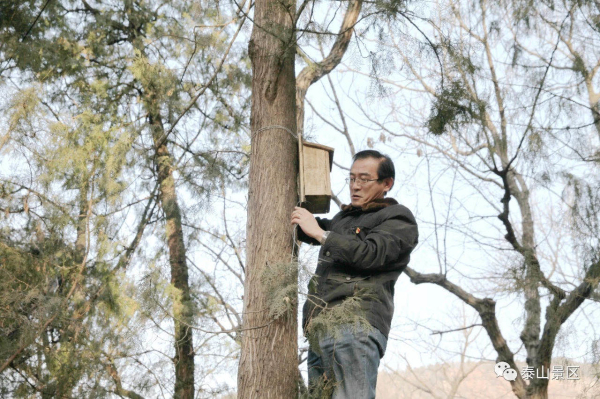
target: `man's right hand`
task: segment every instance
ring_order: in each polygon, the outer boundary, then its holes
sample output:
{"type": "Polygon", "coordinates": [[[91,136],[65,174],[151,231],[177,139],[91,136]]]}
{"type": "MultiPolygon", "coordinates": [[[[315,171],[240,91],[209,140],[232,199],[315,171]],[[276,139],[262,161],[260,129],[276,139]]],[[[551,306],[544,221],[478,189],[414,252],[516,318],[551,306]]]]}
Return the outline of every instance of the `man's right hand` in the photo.
{"type": "Polygon", "coordinates": [[[310,237],[320,241],[324,232],[319,225],[312,213],[305,209],[300,207],[295,207],[295,209],[292,213],[291,218],[291,224],[298,224],[304,233],[310,237]]]}

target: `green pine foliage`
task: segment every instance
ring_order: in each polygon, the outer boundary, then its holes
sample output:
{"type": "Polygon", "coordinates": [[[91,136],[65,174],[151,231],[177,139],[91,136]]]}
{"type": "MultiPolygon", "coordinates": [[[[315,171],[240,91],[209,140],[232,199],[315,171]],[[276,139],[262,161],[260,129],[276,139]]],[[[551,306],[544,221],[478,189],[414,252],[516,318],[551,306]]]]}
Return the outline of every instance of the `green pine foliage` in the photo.
{"type": "MultiPolygon", "coordinates": [[[[5,94],[0,102],[3,128],[0,137],[0,363],[4,364],[0,385],[0,396],[27,397],[96,397],[150,395],[170,385],[171,373],[153,377],[153,371],[169,370],[172,345],[152,347],[143,340],[173,328],[169,324],[181,303],[181,293],[170,283],[162,215],[157,202],[155,155],[147,112],[160,113],[166,135],[164,139],[172,155],[185,226],[197,225],[214,192],[225,184],[243,187],[248,165],[248,152],[240,149],[246,138],[250,65],[242,45],[233,45],[222,68],[216,71],[240,19],[228,4],[212,3],[137,1],[113,2],[35,1],[1,3],[0,7],[0,84],[5,94]]],[[[190,306],[199,323],[222,310],[223,303],[207,311],[190,306]]],[[[191,272],[193,292],[203,298],[206,283],[203,277],[191,272]]],[[[201,237],[190,241],[193,251],[201,237]]]]}
{"type": "Polygon", "coordinates": [[[343,325],[352,325],[356,332],[360,329],[368,331],[373,328],[365,317],[361,304],[365,297],[370,294],[364,290],[360,290],[354,295],[343,300],[341,303],[331,307],[327,306],[322,309],[317,316],[311,318],[305,330],[310,346],[318,351],[319,346],[318,342],[325,334],[333,336],[335,340],[340,338],[341,331],[340,327],[343,325]]]}
{"type": "Polygon", "coordinates": [[[261,281],[268,293],[267,303],[270,317],[277,319],[281,317],[296,317],[293,311],[297,309],[298,295],[298,262],[291,262],[289,263],[267,264],[262,272],[261,281]]]}
{"type": "Polygon", "coordinates": [[[439,92],[436,96],[431,106],[431,112],[426,124],[429,131],[436,135],[440,135],[444,133],[449,129],[457,130],[475,120],[479,120],[483,117],[486,107],[484,102],[479,102],[473,101],[471,96],[467,92],[465,87],[458,81],[451,81],[441,88],[439,92]]]}

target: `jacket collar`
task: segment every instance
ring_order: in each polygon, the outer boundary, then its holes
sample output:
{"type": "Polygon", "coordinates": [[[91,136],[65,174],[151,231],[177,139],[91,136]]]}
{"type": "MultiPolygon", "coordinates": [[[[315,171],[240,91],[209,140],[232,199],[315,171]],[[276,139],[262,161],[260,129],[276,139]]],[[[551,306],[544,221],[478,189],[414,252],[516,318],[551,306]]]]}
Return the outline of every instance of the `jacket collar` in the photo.
{"type": "Polygon", "coordinates": [[[357,207],[350,205],[352,204],[346,205],[342,205],[341,208],[343,212],[349,212],[357,210],[361,210],[364,212],[374,212],[392,205],[396,205],[399,203],[395,199],[391,198],[379,198],[362,205],[362,207],[357,207]]]}

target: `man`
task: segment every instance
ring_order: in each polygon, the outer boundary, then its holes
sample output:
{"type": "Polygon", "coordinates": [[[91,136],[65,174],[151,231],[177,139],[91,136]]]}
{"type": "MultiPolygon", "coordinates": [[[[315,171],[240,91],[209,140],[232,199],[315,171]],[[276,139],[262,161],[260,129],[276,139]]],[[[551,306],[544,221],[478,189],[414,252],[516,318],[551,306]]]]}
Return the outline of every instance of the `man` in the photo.
{"type": "Polygon", "coordinates": [[[385,352],[394,308],[393,299],[395,282],[408,264],[411,252],[418,242],[417,224],[411,212],[392,198],[384,198],[393,186],[395,177],[394,165],[389,157],[373,150],[365,150],[355,155],[348,180],[352,204],[342,206],[342,210],[332,220],[316,218],[306,209],[296,207],[292,214],[291,223],[299,225],[298,234],[300,241],[321,245],[316,273],[309,284],[309,293],[303,309],[303,327],[306,333],[313,319],[324,309],[329,309],[356,295],[360,297],[360,314],[372,327],[362,329],[359,324],[340,325],[338,331],[330,331],[318,336],[318,347],[310,346],[308,354],[309,387],[314,387],[320,379],[335,380],[333,398],[374,398],[379,363],[385,352]]]}

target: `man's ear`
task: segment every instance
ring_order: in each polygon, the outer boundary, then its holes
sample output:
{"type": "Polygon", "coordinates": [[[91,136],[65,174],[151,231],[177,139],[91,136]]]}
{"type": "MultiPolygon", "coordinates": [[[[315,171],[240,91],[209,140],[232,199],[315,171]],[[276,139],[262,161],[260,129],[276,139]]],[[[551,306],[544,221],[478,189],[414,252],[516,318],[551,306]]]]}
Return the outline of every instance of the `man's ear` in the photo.
{"type": "Polygon", "coordinates": [[[383,182],[384,182],[384,189],[386,194],[391,190],[394,184],[394,179],[390,177],[389,178],[385,178],[383,182]]]}

